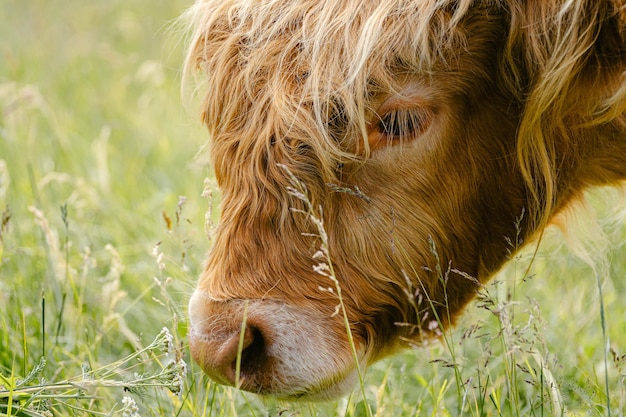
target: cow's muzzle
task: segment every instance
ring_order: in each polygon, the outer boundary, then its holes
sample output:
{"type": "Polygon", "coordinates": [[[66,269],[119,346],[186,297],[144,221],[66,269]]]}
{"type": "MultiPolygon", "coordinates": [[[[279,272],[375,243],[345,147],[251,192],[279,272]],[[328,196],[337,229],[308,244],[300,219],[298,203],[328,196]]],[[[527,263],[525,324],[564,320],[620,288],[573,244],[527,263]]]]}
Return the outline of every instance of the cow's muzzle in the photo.
{"type": "Polygon", "coordinates": [[[355,359],[345,335],[331,329],[337,328],[335,318],[317,313],[314,309],[292,306],[284,302],[272,300],[217,300],[205,292],[196,290],[190,300],[189,309],[190,320],[189,341],[192,356],[210,378],[221,384],[233,386],[259,394],[267,394],[286,399],[324,400],[342,395],[354,385],[357,377],[356,363],[365,363],[364,347],[357,346],[358,358],[355,359]]]}

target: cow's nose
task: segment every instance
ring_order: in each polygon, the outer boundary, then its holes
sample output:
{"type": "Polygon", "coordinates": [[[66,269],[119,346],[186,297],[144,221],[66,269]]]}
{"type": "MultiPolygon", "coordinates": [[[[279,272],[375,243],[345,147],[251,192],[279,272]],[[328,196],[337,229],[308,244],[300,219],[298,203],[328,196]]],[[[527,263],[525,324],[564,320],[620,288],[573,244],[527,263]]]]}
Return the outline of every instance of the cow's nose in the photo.
{"type": "MultiPolygon", "coordinates": [[[[296,306],[273,300],[254,299],[248,300],[235,299],[219,300],[203,289],[196,289],[189,302],[189,328],[188,337],[190,349],[193,358],[210,378],[221,384],[233,386],[262,395],[274,395],[283,399],[296,399],[323,400],[332,398],[349,390],[356,380],[358,374],[354,365],[355,358],[346,340],[342,338],[343,324],[340,320],[306,306],[296,306]]],[[[359,362],[364,364],[367,359],[361,345],[356,345],[359,362]]]]}
{"type": "Polygon", "coordinates": [[[208,376],[220,383],[253,390],[258,389],[255,385],[259,382],[269,363],[268,350],[268,339],[259,326],[246,320],[245,309],[236,302],[205,302],[195,304],[195,313],[191,317],[191,326],[189,336],[190,349],[194,359],[208,376]],[[199,307],[201,320],[193,318],[199,307]]]}
{"type": "MultiPolygon", "coordinates": [[[[207,375],[219,382],[228,385],[250,385],[248,379],[252,379],[262,371],[264,364],[267,360],[265,341],[260,330],[253,326],[245,324],[238,330],[225,334],[223,338],[208,335],[196,334],[191,339],[191,350],[195,360],[200,364],[207,375]]],[[[210,328],[205,331],[211,332],[210,328]]]]}

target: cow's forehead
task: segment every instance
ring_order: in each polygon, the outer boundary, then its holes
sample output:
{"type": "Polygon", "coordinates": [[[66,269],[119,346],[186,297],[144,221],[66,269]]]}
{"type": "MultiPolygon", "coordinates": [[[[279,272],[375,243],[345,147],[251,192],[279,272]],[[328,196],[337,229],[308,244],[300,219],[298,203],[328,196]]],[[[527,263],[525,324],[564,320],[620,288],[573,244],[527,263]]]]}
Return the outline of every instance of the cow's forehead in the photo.
{"type": "Polygon", "coordinates": [[[400,90],[407,79],[445,78],[445,85],[438,89],[438,94],[445,95],[447,89],[471,88],[478,84],[474,79],[470,86],[463,80],[456,80],[464,59],[471,56],[478,75],[492,70],[480,70],[482,52],[471,49],[486,42],[467,42],[470,37],[494,38],[500,19],[481,9],[460,19],[441,1],[408,5],[401,1],[369,2],[303,1],[295,5],[292,1],[282,0],[262,2],[210,0],[200,4],[202,11],[196,19],[202,33],[196,33],[191,58],[202,70],[205,76],[204,120],[212,137],[212,157],[216,174],[222,186],[242,195],[241,188],[254,188],[250,195],[272,189],[274,195],[284,195],[288,180],[282,171],[275,168],[278,163],[289,167],[296,176],[309,183],[319,183],[320,195],[325,194],[324,184],[341,182],[341,176],[350,170],[338,172],[337,167],[370,156],[367,134],[368,123],[377,118],[377,105],[388,95],[400,90]]]}
{"type": "Polygon", "coordinates": [[[446,45],[464,43],[464,33],[445,2],[425,1],[417,5],[401,1],[368,2],[356,1],[302,1],[295,5],[292,1],[282,0],[263,2],[209,0],[198,4],[201,34],[196,34],[195,61],[206,73],[205,121],[216,140],[223,137],[222,133],[238,132],[238,142],[248,137],[252,142],[243,146],[244,153],[263,142],[269,143],[283,136],[306,139],[321,135],[323,139],[313,139],[312,143],[326,143],[326,152],[335,153],[333,160],[340,159],[355,148],[354,139],[365,131],[366,117],[375,111],[375,104],[380,95],[394,90],[402,83],[397,80],[408,73],[426,76],[438,71],[437,65],[449,65],[457,56],[446,56],[446,45]],[[260,125],[268,128],[259,133],[260,125]]]}
{"type": "Polygon", "coordinates": [[[371,81],[374,77],[383,85],[393,69],[412,69],[428,73],[445,52],[445,44],[462,42],[458,36],[457,21],[450,10],[459,10],[464,2],[455,2],[455,8],[451,9],[442,1],[426,1],[416,4],[403,1],[301,1],[296,5],[290,0],[263,2],[210,0],[198,4],[201,33],[196,34],[195,62],[204,67],[209,76],[216,76],[218,67],[232,65],[241,75],[237,82],[246,81],[248,93],[253,94],[261,83],[283,88],[285,81],[305,85],[307,90],[300,99],[322,100],[330,94],[345,94],[358,99],[372,86],[371,81]]]}

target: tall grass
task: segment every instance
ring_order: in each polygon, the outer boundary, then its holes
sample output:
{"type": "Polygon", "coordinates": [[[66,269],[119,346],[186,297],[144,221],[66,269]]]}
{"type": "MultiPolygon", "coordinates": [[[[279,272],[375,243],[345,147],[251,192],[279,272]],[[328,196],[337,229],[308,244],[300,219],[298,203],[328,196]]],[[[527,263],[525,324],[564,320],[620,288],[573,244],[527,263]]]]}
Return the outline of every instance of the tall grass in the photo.
{"type": "MultiPolygon", "coordinates": [[[[186,303],[210,243],[206,233],[218,213],[205,214],[220,198],[211,185],[211,172],[196,154],[206,137],[195,117],[184,112],[179,93],[182,47],[168,28],[189,1],[151,2],[144,0],[95,2],[3,0],[0,4],[0,158],[0,416],[319,416],[336,415],[359,416],[517,416],[606,415],[623,416],[626,405],[626,249],[624,224],[600,224],[612,245],[599,251],[608,257],[607,268],[593,268],[561,247],[562,238],[547,235],[528,274],[532,249],[513,256],[508,267],[483,289],[456,329],[444,334],[444,342],[404,353],[373,366],[364,374],[359,392],[338,401],[322,404],[283,403],[215,385],[190,361],[186,343],[186,303]]],[[[602,213],[602,197],[605,191],[590,198],[602,213]]],[[[513,235],[502,244],[519,244],[513,235]]]]}

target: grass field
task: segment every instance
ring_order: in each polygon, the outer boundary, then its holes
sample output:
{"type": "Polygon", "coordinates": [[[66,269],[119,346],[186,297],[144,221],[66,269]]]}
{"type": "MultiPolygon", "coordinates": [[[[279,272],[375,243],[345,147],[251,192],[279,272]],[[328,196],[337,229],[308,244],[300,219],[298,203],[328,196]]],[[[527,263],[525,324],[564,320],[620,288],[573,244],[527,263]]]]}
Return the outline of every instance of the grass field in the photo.
{"type": "Polygon", "coordinates": [[[199,151],[206,138],[194,110],[184,110],[179,90],[183,52],[179,34],[169,28],[189,1],[110,0],[103,3],[71,0],[0,0],[0,416],[367,416],[624,416],[626,403],[626,244],[625,212],[616,213],[614,207],[624,207],[621,194],[604,190],[594,192],[589,201],[601,220],[596,224],[581,217],[576,227],[607,239],[582,240],[597,263],[598,279],[589,265],[562,247],[563,238],[550,231],[529,274],[525,275],[531,250],[518,255],[465,313],[461,325],[432,347],[410,351],[377,364],[368,371],[364,383],[365,398],[357,395],[326,404],[284,403],[217,386],[206,379],[190,360],[186,343],[186,304],[208,248],[206,212],[220,198],[211,185],[211,171],[199,151]],[[619,221],[602,221],[608,214],[619,221]]]}

